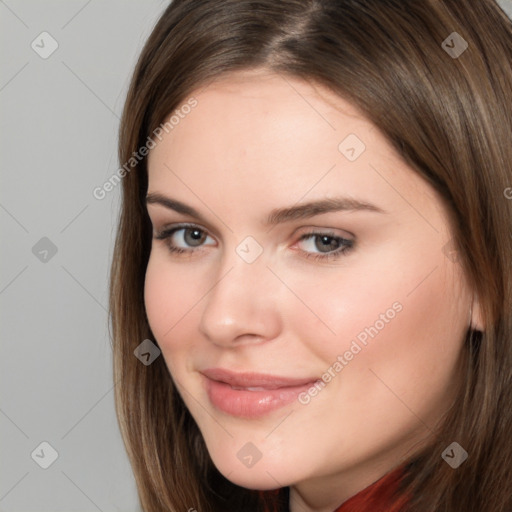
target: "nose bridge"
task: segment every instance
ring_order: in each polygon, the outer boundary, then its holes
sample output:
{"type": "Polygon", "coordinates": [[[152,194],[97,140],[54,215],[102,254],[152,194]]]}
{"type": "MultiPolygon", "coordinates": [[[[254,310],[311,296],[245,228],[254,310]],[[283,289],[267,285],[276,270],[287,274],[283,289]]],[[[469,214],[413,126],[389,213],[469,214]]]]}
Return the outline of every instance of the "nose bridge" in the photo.
{"type": "Polygon", "coordinates": [[[244,253],[240,254],[240,245],[243,250],[248,248],[241,243],[237,249],[232,249],[232,253],[224,254],[214,283],[204,300],[200,325],[200,329],[206,337],[216,344],[229,345],[244,339],[259,340],[270,339],[277,336],[281,325],[279,311],[275,303],[278,284],[267,267],[266,260],[263,254],[252,260],[244,258],[244,253]]]}

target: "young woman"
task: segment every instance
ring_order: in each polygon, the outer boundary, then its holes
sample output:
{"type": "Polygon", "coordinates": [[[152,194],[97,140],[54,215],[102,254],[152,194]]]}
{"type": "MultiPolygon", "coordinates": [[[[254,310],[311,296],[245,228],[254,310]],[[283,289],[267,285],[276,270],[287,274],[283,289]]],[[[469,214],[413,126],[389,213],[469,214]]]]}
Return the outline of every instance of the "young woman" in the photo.
{"type": "Polygon", "coordinates": [[[111,312],[117,413],[144,511],[439,512],[510,512],[512,508],[512,158],[512,26],[493,0],[175,0],[164,12],[145,45],[134,72],[120,128],[119,156],[123,198],[111,275],[111,312]]]}

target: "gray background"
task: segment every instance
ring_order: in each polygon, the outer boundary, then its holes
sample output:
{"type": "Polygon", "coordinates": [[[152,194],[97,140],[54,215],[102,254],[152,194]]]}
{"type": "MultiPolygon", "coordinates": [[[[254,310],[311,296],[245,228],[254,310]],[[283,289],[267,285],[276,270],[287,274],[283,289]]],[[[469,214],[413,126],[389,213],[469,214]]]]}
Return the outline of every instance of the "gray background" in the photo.
{"type": "Polygon", "coordinates": [[[134,61],[156,20],[168,2],[143,0],[74,1],[6,0],[0,2],[0,124],[1,143],[0,226],[1,233],[0,312],[2,351],[0,374],[0,512],[136,511],[138,502],[132,473],[121,441],[114,412],[111,349],[107,325],[107,281],[119,201],[119,188],[99,202],[91,193],[115,172],[118,167],[116,149],[118,123],[134,61]],[[31,457],[32,451],[43,441],[47,441],[60,455],[48,469],[42,469],[31,457]],[[44,60],[31,47],[32,40],[49,50],[49,41],[40,43],[39,33],[48,32],[60,45],[54,53],[44,60]],[[54,256],[49,252],[44,263],[32,251],[33,246],[45,236],[58,248],[54,256]]]}
{"type": "MultiPolygon", "coordinates": [[[[143,44],[168,1],[137,0],[0,0],[0,166],[1,172],[0,205],[1,253],[0,282],[0,321],[2,341],[0,419],[0,512],[61,512],[118,511],[135,512],[138,508],[134,481],[117,426],[114,410],[110,344],[107,313],[108,275],[119,202],[119,185],[102,200],[94,199],[92,189],[102,185],[118,168],[116,149],[118,123],[131,72],[143,44]],[[38,446],[45,440],[58,452],[58,458],[45,470],[37,464],[51,461],[51,449],[38,446]],[[59,44],[57,50],[47,57],[53,43],[45,31],[59,44]]],[[[503,0],[500,2],[512,17],[512,0],[503,0]]]]}

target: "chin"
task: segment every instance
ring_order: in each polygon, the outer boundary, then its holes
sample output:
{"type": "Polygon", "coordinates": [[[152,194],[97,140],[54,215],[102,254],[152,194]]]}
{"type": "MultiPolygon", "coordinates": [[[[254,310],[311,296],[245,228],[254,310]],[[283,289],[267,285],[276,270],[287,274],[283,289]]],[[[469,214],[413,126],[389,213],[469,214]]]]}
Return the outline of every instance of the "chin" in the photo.
{"type": "Polygon", "coordinates": [[[214,459],[212,460],[220,473],[228,480],[234,484],[244,488],[255,490],[273,490],[285,486],[290,485],[286,474],[283,470],[263,463],[263,460],[258,461],[253,467],[246,467],[241,463],[226,462],[226,464],[220,464],[214,459]]]}
{"type": "Polygon", "coordinates": [[[245,475],[232,473],[228,475],[223,473],[224,477],[234,484],[247,489],[264,491],[277,489],[290,484],[283,483],[279,477],[280,476],[274,478],[265,472],[258,474],[248,473],[245,475]]]}

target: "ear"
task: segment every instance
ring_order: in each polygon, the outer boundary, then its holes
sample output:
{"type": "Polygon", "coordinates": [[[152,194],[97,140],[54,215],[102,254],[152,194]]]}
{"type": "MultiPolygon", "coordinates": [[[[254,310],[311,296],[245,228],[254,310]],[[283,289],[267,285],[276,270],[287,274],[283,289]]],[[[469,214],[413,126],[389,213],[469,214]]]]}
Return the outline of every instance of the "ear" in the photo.
{"type": "Polygon", "coordinates": [[[470,311],[471,311],[470,324],[470,329],[479,331],[483,331],[485,328],[485,324],[480,303],[479,297],[475,294],[473,298],[470,311]]]}

